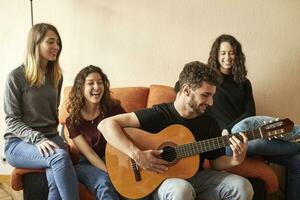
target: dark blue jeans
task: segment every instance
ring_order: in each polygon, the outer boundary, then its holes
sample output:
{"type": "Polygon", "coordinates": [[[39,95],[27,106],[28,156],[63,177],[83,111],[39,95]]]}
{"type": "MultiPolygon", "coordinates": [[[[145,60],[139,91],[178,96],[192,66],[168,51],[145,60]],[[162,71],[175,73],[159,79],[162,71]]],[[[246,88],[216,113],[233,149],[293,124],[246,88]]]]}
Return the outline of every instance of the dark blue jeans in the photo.
{"type": "MultiPolygon", "coordinates": [[[[281,139],[274,139],[270,140],[266,139],[257,139],[249,141],[248,146],[247,155],[259,155],[263,156],[266,160],[286,167],[288,172],[287,180],[286,193],[286,200],[300,200],[300,192],[297,190],[300,190],[300,143],[291,142],[286,140],[296,137],[300,136],[300,129],[298,125],[295,125],[294,129],[288,137],[281,139]]],[[[275,119],[275,118],[267,116],[253,116],[255,117],[250,117],[243,120],[238,123],[232,128],[231,132],[234,133],[248,131],[250,131],[259,127],[262,126],[264,121],[268,122],[269,121],[275,119]]],[[[230,148],[226,148],[226,152],[228,155],[232,155],[232,152],[230,148]]]]}
{"type": "Polygon", "coordinates": [[[63,140],[59,135],[48,138],[57,144],[60,148],[55,150],[55,153],[47,157],[41,156],[36,146],[36,145],[27,143],[18,138],[8,139],[5,145],[5,155],[7,160],[9,164],[15,167],[22,168],[30,168],[34,169],[39,168],[45,168],[48,184],[49,190],[48,199],[51,200],[79,200],[78,183],[77,177],[71,160],[68,152],[64,149],[65,145],[63,140]]]}

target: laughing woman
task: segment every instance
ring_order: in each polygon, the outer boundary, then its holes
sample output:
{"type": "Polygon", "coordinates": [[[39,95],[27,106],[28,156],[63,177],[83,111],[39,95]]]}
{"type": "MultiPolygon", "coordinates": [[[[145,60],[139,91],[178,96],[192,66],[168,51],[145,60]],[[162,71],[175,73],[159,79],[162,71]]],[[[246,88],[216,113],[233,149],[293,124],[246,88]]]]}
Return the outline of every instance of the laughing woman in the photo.
{"type": "Polygon", "coordinates": [[[118,101],[111,98],[110,93],[110,83],[107,77],[99,67],[90,65],[84,68],[77,74],[69,97],[68,110],[70,115],[67,119],[66,124],[71,138],[81,154],[79,162],[75,167],[80,182],[86,185],[89,190],[95,195],[97,199],[118,200],[119,197],[113,186],[108,176],[104,158],[106,142],[102,134],[97,128],[98,123],[105,118],[125,112],[118,101]]]}

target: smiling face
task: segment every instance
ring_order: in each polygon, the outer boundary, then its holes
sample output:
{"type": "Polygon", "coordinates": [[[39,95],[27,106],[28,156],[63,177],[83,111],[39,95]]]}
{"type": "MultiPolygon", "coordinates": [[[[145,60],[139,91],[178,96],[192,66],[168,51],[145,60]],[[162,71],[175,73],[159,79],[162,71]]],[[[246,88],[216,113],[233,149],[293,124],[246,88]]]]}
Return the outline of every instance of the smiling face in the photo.
{"type": "Polygon", "coordinates": [[[236,56],[233,48],[229,42],[222,42],[220,45],[218,53],[218,60],[220,67],[220,71],[225,74],[229,74],[231,73],[231,69],[235,61],[236,56]]]}
{"type": "Polygon", "coordinates": [[[186,98],[187,104],[187,109],[193,118],[194,117],[199,116],[205,112],[207,107],[213,105],[213,95],[215,94],[216,90],[216,86],[214,85],[212,85],[205,81],[203,81],[201,85],[201,87],[197,87],[196,89],[191,89],[188,85],[186,96],[188,97],[186,98]]]}
{"type": "Polygon", "coordinates": [[[57,58],[60,48],[60,41],[58,36],[54,31],[50,30],[48,30],[39,45],[40,56],[43,64],[49,63],[47,62],[50,61],[55,61],[57,58]]]}
{"type": "Polygon", "coordinates": [[[85,79],[83,93],[85,100],[85,104],[95,104],[99,105],[100,102],[104,93],[104,86],[102,78],[100,74],[96,72],[92,72],[94,73],[90,73],[85,79]]]}

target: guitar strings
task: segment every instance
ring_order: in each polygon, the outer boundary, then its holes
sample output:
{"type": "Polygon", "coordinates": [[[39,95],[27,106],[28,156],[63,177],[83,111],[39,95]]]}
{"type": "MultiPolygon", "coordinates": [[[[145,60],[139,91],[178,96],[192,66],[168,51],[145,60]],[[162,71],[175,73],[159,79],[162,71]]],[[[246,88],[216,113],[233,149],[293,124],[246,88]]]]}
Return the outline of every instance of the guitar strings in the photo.
{"type": "MultiPolygon", "coordinates": [[[[235,133],[237,134],[234,134],[218,137],[200,141],[193,143],[179,145],[175,147],[171,147],[170,149],[163,149],[165,155],[163,156],[166,160],[171,159],[175,158],[176,159],[186,157],[193,155],[197,153],[201,153],[216,149],[221,148],[225,146],[229,146],[229,138],[233,136],[233,135],[239,138],[243,138],[238,134],[240,133],[235,133]]],[[[254,130],[252,131],[247,133],[247,137],[251,138],[252,139],[258,138],[261,136],[259,132],[260,131],[254,130]]],[[[276,130],[270,131],[271,133],[266,137],[271,137],[270,135],[276,135],[284,133],[284,130],[280,129],[282,130],[276,130]]]]}

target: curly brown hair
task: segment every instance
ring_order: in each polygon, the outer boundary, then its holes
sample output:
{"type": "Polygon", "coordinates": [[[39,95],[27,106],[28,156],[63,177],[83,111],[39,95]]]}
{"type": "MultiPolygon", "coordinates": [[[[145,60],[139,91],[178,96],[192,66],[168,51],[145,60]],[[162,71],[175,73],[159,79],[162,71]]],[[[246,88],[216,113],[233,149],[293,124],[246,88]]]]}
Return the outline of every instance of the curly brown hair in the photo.
{"type": "Polygon", "coordinates": [[[183,84],[187,84],[188,85],[193,89],[197,87],[201,86],[202,82],[206,81],[212,85],[216,86],[222,83],[222,77],[219,72],[219,71],[210,67],[209,67],[205,64],[198,61],[192,61],[194,62],[186,63],[182,71],[179,76],[179,83],[178,87],[180,87],[176,90],[179,90],[183,84]]]}
{"type": "Polygon", "coordinates": [[[67,104],[67,110],[70,114],[70,118],[71,126],[75,126],[79,125],[81,117],[81,116],[80,112],[84,105],[84,94],[83,96],[84,88],[84,84],[87,76],[92,73],[99,73],[102,78],[103,83],[104,87],[104,92],[102,98],[100,102],[100,108],[104,115],[104,117],[113,105],[120,104],[119,100],[114,99],[111,97],[110,88],[110,82],[108,79],[106,74],[98,67],[91,65],[89,65],[81,70],[77,75],[74,81],[73,86],[69,94],[69,96],[67,104]]]}
{"type": "Polygon", "coordinates": [[[247,70],[245,64],[245,56],[242,50],[241,44],[240,43],[237,39],[230,35],[222,34],[224,35],[219,36],[214,42],[211,49],[208,61],[208,65],[211,67],[216,69],[220,71],[220,65],[218,61],[218,59],[219,49],[222,42],[228,42],[232,47],[234,51],[235,55],[235,59],[234,63],[232,67],[232,74],[236,82],[240,83],[246,80],[247,72],[247,70]]]}

